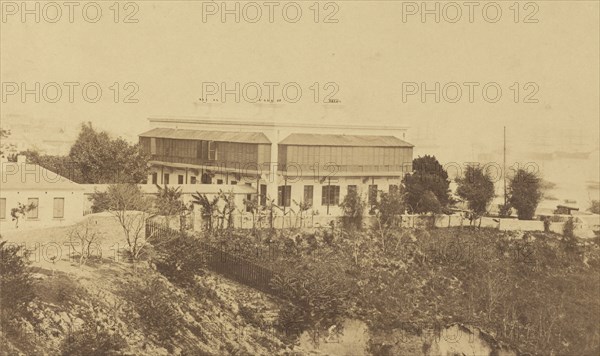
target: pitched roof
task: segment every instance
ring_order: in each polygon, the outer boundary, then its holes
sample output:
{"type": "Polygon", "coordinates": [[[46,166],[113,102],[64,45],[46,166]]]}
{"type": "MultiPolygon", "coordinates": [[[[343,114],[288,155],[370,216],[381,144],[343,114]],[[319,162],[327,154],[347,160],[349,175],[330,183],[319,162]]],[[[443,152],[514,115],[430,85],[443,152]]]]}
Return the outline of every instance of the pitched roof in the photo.
{"type": "Polygon", "coordinates": [[[312,134],[296,133],[290,135],[279,143],[283,145],[320,146],[350,146],[373,147],[414,147],[413,145],[393,136],[352,135],[330,134],[312,134]]]}
{"type": "Polygon", "coordinates": [[[0,190],[18,190],[22,191],[27,190],[83,190],[82,186],[58,174],[36,164],[8,162],[2,162],[0,166],[0,190]]]}
{"type": "Polygon", "coordinates": [[[210,131],[186,129],[156,128],[138,135],[142,137],[168,138],[173,139],[196,140],[201,140],[225,142],[246,143],[265,144],[269,144],[271,143],[267,137],[262,133],[258,132],[242,132],[220,131],[210,131]]]}

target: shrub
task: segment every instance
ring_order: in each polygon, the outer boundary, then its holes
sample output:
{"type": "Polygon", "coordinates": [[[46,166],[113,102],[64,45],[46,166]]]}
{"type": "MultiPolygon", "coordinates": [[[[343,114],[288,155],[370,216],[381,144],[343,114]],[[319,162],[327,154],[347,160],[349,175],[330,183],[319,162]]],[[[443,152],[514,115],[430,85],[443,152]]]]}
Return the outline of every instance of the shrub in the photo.
{"type": "Polygon", "coordinates": [[[62,344],[62,350],[61,355],[66,356],[100,356],[121,355],[123,349],[127,347],[127,341],[119,334],[115,333],[111,333],[107,330],[102,329],[99,325],[89,320],[84,324],[82,329],[68,335],[62,344]]]}
{"type": "Polygon", "coordinates": [[[108,192],[94,191],[88,199],[92,202],[92,204],[91,209],[93,213],[97,213],[109,210],[110,206],[110,201],[108,196],[108,192]]]}
{"type": "Polygon", "coordinates": [[[297,271],[301,278],[293,278],[278,276],[273,279],[272,286],[279,295],[291,302],[290,307],[280,309],[277,325],[280,329],[293,335],[309,329],[322,331],[334,324],[339,324],[343,315],[345,308],[347,290],[342,283],[331,270],[329,266],[313,266],[310,270],[302,269],[297,271]]]}
{"type": "Polygon", "coordinates": [[[174,335],[176,335],[182,323],[178,310],[175,306],[179,300],[176,294],[169,289],[160,278],[156,278],[149,281],[145,281],[133,286],[127,291],[128,295],[127,298],[133,305],[135,310],[138,315],[144,329],[155,335],[162,345],[168,348],[172,348],[172,343],[174,335]]]}
{"type": "Polygon", "coordinates": [[[154,261],[158,271],[174,283],[184,286],[188,286],[193,285],[194,277],[204,265],[203,253],[204,249],[199,245],[197,240],[185,235],[180,235],[175,238],[167,241],[162,241],[156,244],[156,249],[157,255],[154,261]]]}
{"type": "Polygon", "coordinates": [[[509,183],[509,204],[517,210],[518,218],[521,220],[531,220],[542,197],[541,186],[541,178],[535,174],[523,169],[519,169],[509,183]]]}
{"type": "Polygon", "coordinates": [[[0,326],[4,326],[7,321],[25,314],[27,305],[34,299],[35,295],[33,289],[33,279],[29,271],[28,265],[27,254],[23,252],[22,246],[12,246],[7,244],[7,241],[0,241],[0,307],[0,326]]]}
{"type": "Polygon", "coordinates": [[[473,166],[467,166],[464,176],[457,180],[458,186],[457,191],[456,191],[459,196],[468,202],[468,206],[471,212],[471,223],[476,219],[484,215],[487,211],[487,207],[494,197],[495,196],[494,183],[488,174],[481,167],[473,166]]]}
{"type": "Polygon", "coordinates": [[[361,229],[365,203],[361,195],[354,189],[350,189],[344,199],[340,204],[343,212],[342,223],[343,228],[357,229],[361,229]]]}
{"type": "Polygon", "coordinates": [[[436,212],[428,209],[431,208],[437,208],[437,204],[433,205],[425,204],[421,202],[423,195],[428,191],[434,194],[440,206],[445,208],[451,201],[448,176],[447,172],[434,156],[425,155],[427,156],[417,158],[413,160],[413,166],[414,172],[405,176],[403,180],[404,189],[406,196],[405,201],[414,213],[419,213],[436,212]]]}

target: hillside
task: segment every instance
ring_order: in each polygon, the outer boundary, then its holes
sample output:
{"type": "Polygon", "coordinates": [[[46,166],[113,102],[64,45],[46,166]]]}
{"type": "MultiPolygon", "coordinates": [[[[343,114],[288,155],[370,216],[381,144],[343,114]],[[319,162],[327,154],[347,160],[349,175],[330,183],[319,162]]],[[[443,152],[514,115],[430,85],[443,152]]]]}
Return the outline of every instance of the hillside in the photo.
{"type": "Polygon", "coordinates": [[[83,266],[63,252],[59,257],[52,246],[64,246],[71,228],[57,228],[40,231],[23,231],[5,238],[14,244],[25,243],[27,248],[35,247],[28,270],[33,280],[31,302],[19,303],[25,289],[11,277],[20,275],[7,267],[10,255],[3,256],[3,332],[0,345],[5,354],[45,355],[296,355],[317,354],[340,355],[438,355],[442,354],[491,355],[596,355],[600,349],[600,297],[600,251],[596,241],[565,240],[559,235],[544,233],[506,233],[495,230],[467,228],[431,229],[406,229],[379,234],[376,229],[365,231],[320,230],[310,231],[225,231],[203,236],[158,237],[135,272],[123,251],[122,232],[110,216],[90,215],[93,229],[103,234],[100,245],[103,255],[90,258],[83,266]],[[209,241],[249,262],[275,272],[268,295],[206,270],[201,241],[209,241]]]}
{"type": "MultiPolygon", "coordinates": [[[[122,243],[120,233],[112,218],[92,215],[95,230],[105,233],[101,245],[104,256],[92,258],[83,266],[79,266],[77,258],[70,260],[67,254],[68,249],[65,245],[70,228],[61,228],[23,232],[8,238],[12,245],[25,243],[26,248],[38,247],[29,258],[31,264],[28,269],[32,280],[33,300],[21,311],[17,312],[18,297],[24,295],[18,291],[10,290],[11,274],[4,264],[2,294],[3,332],[0,336],[1,355],[104,355],[108,354],[135,355],[204,355],[245,354],[268,355],[285,353],[294,354],[271,331],[247,320],[240,311],[241,306],[253,307],[257,312],[253,320],[270,320],[278,305],[269,297],[205,271],[200,270],[192,285],[184,287],[175,285],[153,268],[151,263],[143,263],[135,273],[123,254],[115,254],[115,243],[122,243]],[[56,253],[52,246],[62,246],[62,256],[51,262],[56,253]]],[[[10,260],[8,253],[3,256],[3,263],[10,260]]]]}

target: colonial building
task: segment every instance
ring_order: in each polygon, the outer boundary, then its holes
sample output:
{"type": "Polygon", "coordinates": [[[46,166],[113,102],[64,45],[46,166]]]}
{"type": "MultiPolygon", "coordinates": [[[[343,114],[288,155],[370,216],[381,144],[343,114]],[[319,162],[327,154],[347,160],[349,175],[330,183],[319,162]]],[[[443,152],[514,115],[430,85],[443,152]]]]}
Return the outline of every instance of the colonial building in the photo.
{"type": "Polygon", "coordinates": [[[18,156],[18,162],[1,162],[0,169],[0,228],[2,232],[15,229],[26,229],[73,224],[83,217],[84,197],[84,187],[40,166],[26,163],[24,156],[18,156]],[[20,206],[25,206],[31,208],[22,210],[23,215],[16,212],[14,218],[11,212],[20,206]]]}
{"type": "Polygon", "coordinates": [[[322,215],[340,215],[339,204],[350,189],[355,189],[363,195],[367,201],[373,202],[378,191],[388,191],[398,186],[403,176],[412,170],[413,146],[405,141],[406,128],[393,126],[311,125],[188,118],[150,118],[150,123],[154,128],[139,135],[142,148],[151,155],[151,171],[148,178],[148,184],[197,184],[201,193],[203,184],[223,185],[223,190],[227,190],[227,186],[242,184],[248,186],[263,205],[271,198],[281,207],[296,210],[300,202],[310,203],[312,209],[322,215]]]}

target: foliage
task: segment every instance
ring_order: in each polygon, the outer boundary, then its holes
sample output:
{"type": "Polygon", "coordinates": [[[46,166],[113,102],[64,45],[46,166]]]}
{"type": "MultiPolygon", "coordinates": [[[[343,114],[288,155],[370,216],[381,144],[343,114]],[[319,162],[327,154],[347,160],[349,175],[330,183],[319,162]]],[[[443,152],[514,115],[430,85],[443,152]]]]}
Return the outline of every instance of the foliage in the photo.
{"type": "Polygon", "coordinates": [[[499,211],[498,213],[500,217],[506,218],[511,216],[512,212],[512,208],[509,202],[506,204],[500,204],[499,207],[499,211]]]}
{"type": "Polygon", "coordinates": [[[417,212],[429,212],[437,214],[442,212],[442,205],[439,201],[437,197],[433,192],[428,190],[424,192],[422,197],[419,200],[417,204],[417,212]]]}
{"type": "Polygon", "coordinates": [[[155,335],[162,344],[170,348],[175,336],[181,328],[183,321],[176,306],[179,300],[178,296],[171,290],[162,278],[154,278],[150,280],[143,281],[133,285],[131,289],[127,291],[128,297],[141,321],[144,328],[149,332],[155,335]]]}
{"type": "Polygon", "coordinates": [[[469,210],[471,211],[471,222],[476,219],[482,216],[486,213],[489,204],[495,196],[494,184],[490,176],[481,167],[475,166],[467,166],[463,177],[457,179],[458,186],[457,191],[458,196],[459,196],[467,201],[469,210]]]}
{"type": "Polygon", "coordinates": [[[5,143],[5,139],[9,137],[11,135],[11,131],[7,129],[2,129],[0,126],[0,155],[4,155],[8,153],[13,151],[15,147],[13,144],[9,144],[5,143]]]}
{"type": "Polygon", "coordinates": [[[377,203],[376,210],[378,219],[380,219],[382,224],[387,227],[393,227],[397,225],[397,218],[405,212],[404,196],[400,191],[396,189],[389,192],[381,192],[379,201],[377,203]]]}
{"type": "Polygon", "coordinates": [[[541,186],[541,178],[536,175],[536,174],[520,168],[509,181],[509,204],[517,210],[518,218],[522,220],[531,220],[542,197],[541,186]]]}
{"type": "Polygon", "coordinates": [[[282,308],[279,313],[277,325],[282,330],[293,335],[309,329],[318,332],[326,329],[333,325],[339,324],[344,313],[345,299],[346,290],[332,272],[328,273],[320,268],[313,270],[303,270],[299,277],[292,277],[278,276],[273,279],[272,285],[279,295],[291,302],[288,308],[282,308]]]}
{"type": "Polygon", "coordinates": [[[35,297],[33,289],[33,279],[30,273],[28,256],[23,247],[9,244],[7,241],[0,241],[0,307],[0,327],[4,326],[6,322],[20,316],[25,315],[28,305],[35,297]]]}
{"type": "Polygon", "coordinates": [[[252,227],[253,231],[255,231],[257,226],[256,225],[256,216],[258,212],[259,208],[259,204],[258,199],[257,197],[252,197],[254,198],[248,199],[244,198],[243,203],[244,206],[247,212],[250,212],[252,216],[252,227]]]}
{"type": "Polygon", "coordinates": [[[354,189],[349,190],[344,199],[340,204],[343,212],[342,221],[342,227],[349,229],[356,229],[360,230],[362,227],[362,223],[365,205],[365,202],[361,194],[360,194],[354,189]]]}
{"type": "Polygon", "coordinates": [[[124,337],[119,334],[109,332],[106,328],[102,328],[98,322],[87,319],[81,329],[68,335],[62,344],[61,356],[101,356],[122,355],[124,350],[127,346],[127,342],[124,337]]]}
{"type": "Polygon", "coordinates": [[[595,214],[600,214],[600,200],[592,200],[590,204],[590,206],[588,210],[589,211],[595,214]]]}
{"type": "Polygon", "coordinates": [[[86,219],[85,221],[76,225],[69,233],[69,243],[73,250],[79,254],[79,266],[82,266],[92,255],[92,253],[97,252],[99,247],[98,244],[101,238],[101,234],[95,231],[92,231],[92,219],[86,219]],[[96,247],[96,251],[92,249],[96,247]]]}
{"type": "Polygon", "coordinates": [[[108,196],[108,192],[104,191],[99,191],[95,190],[88,199],[92,202],[91,209],[93,213],[97,213],[109,210],[110,206],[110,202],[108,196]]]}
{"type": "Polygon", "coordinates": [[[572,217],[568,217],[570,218],[564,223],[563,230],[563,235],[564,239],[569,240],[574,240],[574,231],[575,227],[574,220],[572,217]]]}
{"type": "Polygon", "coordinates": [[[206,194],[201,194],[198,192],[194,193],[196,194],[192,194],[192,205],[199,205],[202,209],[202,214],[203,218],[207,221],[207,228],[209,232],[213,230],[213,218],[217,211],[217,206],[219,202],[219,197],[215,196],[212,200],[209,200],[206,194]]]}
{"type": "Polygon", "coordinates": [[[121,138],[112,139],[106,131],[98,131],[92,127],[91,122],[82,125],[79,135],[70,150],[69,157],[73,164],[81,173],[81,183],[96,184],[109,183],[140,183],[145,181],[147,177],[148,161],[147,155],[143,153],[138,144],[132,145],[121,138]]]}
{"type": "Polygon", "coordinates": [[[409,208],[415,213],[421,213],[436,212],[432,208],[437,210],[438,204],[434,200],[429,197],[423,201],[424,196],[428,191],[434,194],[439,204],[440,208],[444,208],[451,202],[448,175],[446,171],[434,156],[425,155],[427,156],[417,158],[413,160],[413,173],[405,176],[403,180],[405,195],[405,201],[409,208]]]}
{"type": "Polygon", "coordinates": [[[222,230],[225,226],[225,222],[227,222],[227,229],[233,229],[234,225],[234,214],[236,206],[235,201],[235,197],[232,190],[226,193],[221,190],[220,189],[218,197],[224,202],[223,207],[219,211],[219,217],[221,222],[220,227],[222,230]]]}
{"type": "Polygon", "coordinates": [[[304,227],[304,219],[305,221],[307,211],[311,209],[313,205],[308,202],[304,201],[300,201],[298,202],[294,200],[294,202],[298,207],[300,222],[300,227],[304,227]]]}
{"type": "Polygon", "coordinates": [[[148,242],[145,236],[145,226],[146,220],[153,216],[152,209],[152,201],[143,195],[138,185],[134,184],[114,184],[108,186],[107,192],[107,196],[109,211],[117,220],[121,226],[124,232],[130,258],[134,264],[134,269],[136,268],[136,264],[145,252],[145,248],[148,242]]]}
{"type": "Polygon", "coordinates": [[[11,209],[11,216],[13,221],[16,221],[16,226],[18,229],[18,225],[21,218],[25,216],[28,212],[33,210],[37,207],[35,203],[31,203],[26,205],[19,202],[17,207],[11,209]]]}
{"type": "Polygon", "coordinates": [[[180,223],[180,230],[185,231],[185,221],[190,212],[191,208],[185,205],[181,199],[182,196],[181,187],[172,187],[156,185],[158,190],[158,194],[155,201],[156,213],[166,217],[166,223],[168,228],[170,225],[170,220],[173,215],[179,217],[180,223]]]}
{"type": "MultiPolygon", "coordinates": [[[[29,149],[18,153],[18,155],[25,155],[28,163],[36,164],[47,169],[52,172],[59,174],[59,175],[75,182],[81,183],[83,180],[81,170],[72,160],[68,155],[64,156],[59,156],[42,154],[38,151],[29,149]]],[[[16,162],[17,158],[17,154],[8,159],[16,162]]]]}
{"type": "Polygon", "coordinates": [[[204,261],[203,254],[207,252],[199,245],[197,240],[184,234],[180,234],[172,238],[154,243],[154,247],[157,252],[154,262],[158,271],[174,283],[183,286],[192,286],[195,276],[204,266],[204,261]]]}
{"type": "Polygon", "coordinates": [[[282,211],[282,208],[280,207],[276,204],[274,199],[271,199],[268,195],[266,198],[266,205],[262,206],[261,213],[262,214],[267,216],[270,229],[274,229],[274,219],[276,215],[277,210],[282,211]]]}

